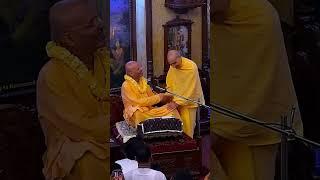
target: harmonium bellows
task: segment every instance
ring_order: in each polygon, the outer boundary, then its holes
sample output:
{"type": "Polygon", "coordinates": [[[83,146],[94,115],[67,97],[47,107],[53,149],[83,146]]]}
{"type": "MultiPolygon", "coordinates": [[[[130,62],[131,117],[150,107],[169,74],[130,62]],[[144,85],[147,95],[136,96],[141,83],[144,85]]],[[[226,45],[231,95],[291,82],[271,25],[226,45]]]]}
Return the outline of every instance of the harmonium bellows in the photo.
{"type": "Polygon", "coordinates": [[[158,117],[160,118],[156,118],[148,119],[138,124],[137,129],[137,134],[144,139],[166,138],[173,137],[181,137],[183,133],[183,125],[182,121],[173,117],[158,117]]]}

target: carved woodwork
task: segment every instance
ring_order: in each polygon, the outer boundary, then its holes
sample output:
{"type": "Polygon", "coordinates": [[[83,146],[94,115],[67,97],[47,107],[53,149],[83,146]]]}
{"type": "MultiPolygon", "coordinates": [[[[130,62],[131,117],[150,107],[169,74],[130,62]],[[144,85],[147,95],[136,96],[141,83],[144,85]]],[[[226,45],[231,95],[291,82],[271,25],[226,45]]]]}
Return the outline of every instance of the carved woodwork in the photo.
{"type": "Polygon", "coordinates": [[[204,2],[204,0],[165,0],[165,7],[169,8],[173,10],[177,13],[180,14],[184,14],[188,12],[189,10],[202,6],[202,5],[204,2]]]}

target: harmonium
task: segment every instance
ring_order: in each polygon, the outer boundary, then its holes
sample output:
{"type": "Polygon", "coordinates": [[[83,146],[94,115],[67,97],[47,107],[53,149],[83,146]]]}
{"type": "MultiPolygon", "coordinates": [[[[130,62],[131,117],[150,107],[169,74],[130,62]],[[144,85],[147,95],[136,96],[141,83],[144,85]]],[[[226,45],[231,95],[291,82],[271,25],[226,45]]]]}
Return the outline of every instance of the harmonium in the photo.
{"type": "Polygon", "coordinates": [[[117,135],[117,140],[122,143],[124,143],[129,139],[136,136],[140,137],[146,141],[154,141],[170,139],[175,138],[181,138],[183,135],[183,125],[182,121],[173,117],[157,117],[159,118],[154,118],[148,119],[142,122],[137,125],[137,129],[130,126],[124,121],[118,122],[116,123],[117,135]]]}
{"type": "Polygon", "coordinates": [[[153,140],[171,138],[177,138],[182,137],[183,133],[183,125],[182,121],[173,117],[161,117],[157,118],[154,118],[145,120],[145,121],[138,124],[137,129],[137,135],[146,140],[153,140]]]}

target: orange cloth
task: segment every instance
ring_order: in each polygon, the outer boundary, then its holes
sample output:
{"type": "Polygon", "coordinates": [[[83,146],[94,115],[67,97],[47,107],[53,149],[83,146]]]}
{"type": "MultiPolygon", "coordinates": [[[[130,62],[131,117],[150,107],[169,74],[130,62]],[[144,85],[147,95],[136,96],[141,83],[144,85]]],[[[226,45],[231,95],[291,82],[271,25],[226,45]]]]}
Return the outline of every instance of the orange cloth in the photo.
{"type": "MultiPolygon", "coordinates": [[[[43,157],[44,163],[44,167],[43,172],[47,180],[53,180],[65,178],[81,180],[85,177],[78,177],[84,172],[75,172],[77,163],[81,162],[81,169],[85,169],[84,166],[91,167],[93,162],[101,164],[100,169],[90,173],[95,174],[99,173],[100,179],[107,179],[109,172],[109,148],[108,144],[109,136],[109,123],[108,119],[109,109],[109,102],[99,102],[92,94],[87,82],[80,80],[75,72],[62,61],[53,57],[42,69],[39,75],[37,83],[37,105],[40,122],[45,136],[47,149],[43,157]],[[79,176],[75,176],[71,178],[72,174],[78,174],[79,176]]],[[[104,68],[100,58],[96,57],[94,72],[94,77],[101,86],[108,87],[109,76],[105,76],[110,73],[104,71],[109,69],[104,68]]]]}
{"type": "Polygon", "coordinates": [[[136,83],[126,78],[125,82],[123,84],[121,89],[121,93],[124,105],[124,118],[127,122],[129,124],[134,127],[141,122],[147,119],[151,118],[167,116],[172,116],[180,119],[180,115],[176,109],[168,110],[167,106],[165,105],[161,107],[154,107],[152,106],[160,102],[160,97],[152,92],[150,86],[145,83],[141,83],[146,80],[141,77],[140,83],[136,83]],[[140,86],[145,86],[144,88],[140,86]]]}

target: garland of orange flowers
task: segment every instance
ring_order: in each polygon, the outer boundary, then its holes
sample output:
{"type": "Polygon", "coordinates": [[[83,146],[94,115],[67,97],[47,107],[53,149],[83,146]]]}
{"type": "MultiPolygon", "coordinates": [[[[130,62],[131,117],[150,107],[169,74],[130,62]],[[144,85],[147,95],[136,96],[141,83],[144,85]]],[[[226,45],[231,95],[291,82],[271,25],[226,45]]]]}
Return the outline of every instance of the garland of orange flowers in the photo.
{"type": "Polygon", "coordinates": [[[138,82],[129,76],[127,75],[125,75],[124,78],[126,80],[133,86],[137,89],[138,89],[141,94],[142,92],[142,94],[146,92],[148,86],[147,81],[144,77],[141,77],[139,82],[138,82]]]}
{"type": "MultiPolygon", "coordinates": [[[[60,60],[75,72],[80,80],[84,80],[84,81],[88,82],[88,87],[90,88],[91,92],[95,98],[99,101],[105,101],[109,100],[109,95],[106,88],[103,88],[98,85],[95,79],[91,73],[89,71],[86,65],[77,57],[70,53],[67,49],[57,45],[55,42],[51,41],[47,43],[46,50],[49,57],[58,60],[60,60]]],[[[107,49],[108,48],[101,48],[95,53],[95,57],[101,58],[101,60],[103,64],[105,70],[109,67],[107,59],[108,56],[109,58],[109,53],[107,49]]],[[[106,76],[110,76],[107,73],[106,76]]],[[[105,71],[106,73],[109,71],[105,71]]],[[[108,81],[105,83],[109,83],[108,81]]]]}

